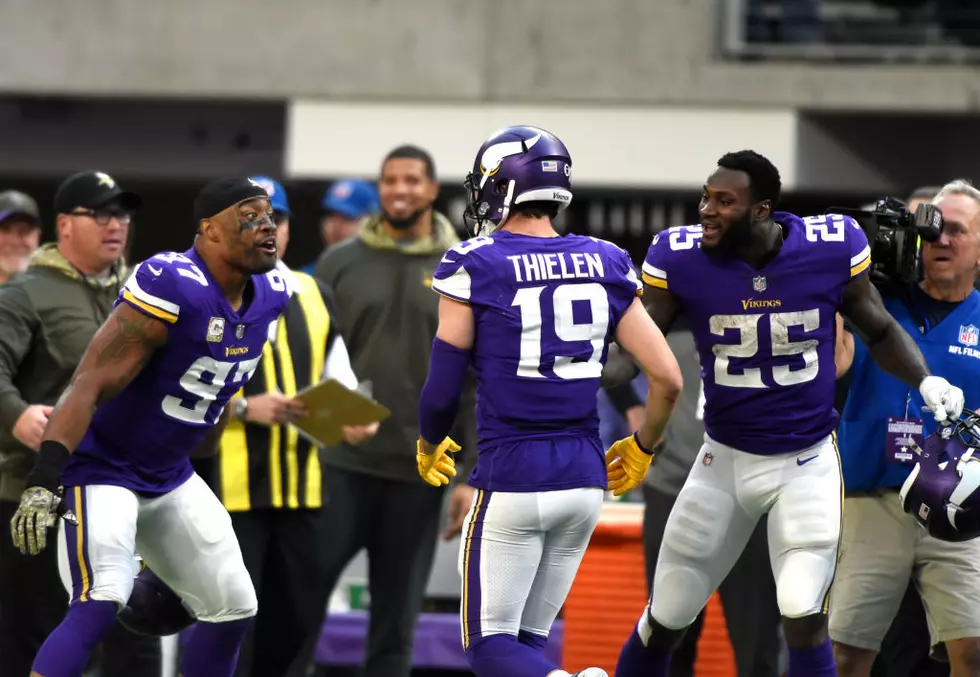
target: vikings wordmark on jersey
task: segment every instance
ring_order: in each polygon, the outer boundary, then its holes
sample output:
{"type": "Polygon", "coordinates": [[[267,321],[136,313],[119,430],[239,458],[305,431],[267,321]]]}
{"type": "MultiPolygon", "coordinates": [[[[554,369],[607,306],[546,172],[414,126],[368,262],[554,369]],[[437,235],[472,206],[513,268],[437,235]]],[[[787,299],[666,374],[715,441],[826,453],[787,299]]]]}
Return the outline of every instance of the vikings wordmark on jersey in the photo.
{"type": "Polygon", "coordinates": [[[868,271],[871,253],[864,232],[852,218],[834,214],[802,218],[777,211],[773,219],[784,227],[785,241],[777,256],[760,271],[739,259],[709,255],[700,249],[701,226],[679,226],[658,234],[649,248],[642,272],[645,283],[674,293],[691,323],[701,362],[706,404],[704,416],[707,433],[716,441],[750,453],[769,454],[805,449],[828,435],[837,426],[838,416],[834,409],[836,313],[849,280],[868,271]]]}

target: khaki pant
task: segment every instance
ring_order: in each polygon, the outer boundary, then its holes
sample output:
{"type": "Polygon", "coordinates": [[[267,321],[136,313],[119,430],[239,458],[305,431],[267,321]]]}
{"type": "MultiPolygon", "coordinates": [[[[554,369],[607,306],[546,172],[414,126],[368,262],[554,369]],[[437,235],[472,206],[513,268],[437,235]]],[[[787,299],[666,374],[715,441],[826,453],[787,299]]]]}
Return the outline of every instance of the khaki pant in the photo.
{"type": "Polygon", "coordinates": [[[830,609],[830,635],[833,641],[859,648],[877,651],[897,612],[911,576],[922,598],[933,645],[955,639],[980,637],[980,539],[959,543],[944,542],[932,537],[909,516],[902,511],[897,492],[887,492],[879,496],[846,497],[844,504],[843,532],[838,568],[833,585],[830,609]]]}

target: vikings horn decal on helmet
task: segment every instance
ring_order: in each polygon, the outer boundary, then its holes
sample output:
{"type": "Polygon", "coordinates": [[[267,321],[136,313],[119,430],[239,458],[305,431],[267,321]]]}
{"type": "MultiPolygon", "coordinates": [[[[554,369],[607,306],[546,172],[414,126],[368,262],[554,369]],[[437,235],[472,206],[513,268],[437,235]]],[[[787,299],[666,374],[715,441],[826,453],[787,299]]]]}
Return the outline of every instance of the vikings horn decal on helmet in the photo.
{"type": "Polygon", "coordinates": [[[469,200],[463,216],[471,235],[489,235],[506,221],[513,205],[534,201],[555,202],[561,212],[571,203],[571,158],[563,142],[546,130],[529,126],[513,126],[497,131],[484,142],[478,151],[472,171],[468,174],[464,183],[469,200]]]}
{"type": "Polygon", "coordinates": [[[911,447],[918,457],[917,463],[902,487],[899,496],[903,510],[914,517],[932,536],[943,541],[958,542],[970,540],[980,535],[980,414],[965,408],[960,418],[950,425],[942,426],[925,440],[921,449],[913,442],[911,447]]]}

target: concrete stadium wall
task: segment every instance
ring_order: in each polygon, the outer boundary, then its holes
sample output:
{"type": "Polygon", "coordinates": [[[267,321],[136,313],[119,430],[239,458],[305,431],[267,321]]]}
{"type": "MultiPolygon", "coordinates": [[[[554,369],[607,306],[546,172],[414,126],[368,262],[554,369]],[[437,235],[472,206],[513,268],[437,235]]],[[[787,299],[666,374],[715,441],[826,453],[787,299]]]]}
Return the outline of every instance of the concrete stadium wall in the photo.
{"type": "Polygon", "coordinates": [[[714,57],[722,24],[719,0],[315,0],[89,0],[72,4],[57,0],[3,0],[0,27],[0,90],[8,93],[289,98],[295,97],[364,100],[626,104],[740,105],[825,110],[973,111],[980,100],[980,76],[974,68],[917,66],[857,67],[722,62],[714,57]]]}

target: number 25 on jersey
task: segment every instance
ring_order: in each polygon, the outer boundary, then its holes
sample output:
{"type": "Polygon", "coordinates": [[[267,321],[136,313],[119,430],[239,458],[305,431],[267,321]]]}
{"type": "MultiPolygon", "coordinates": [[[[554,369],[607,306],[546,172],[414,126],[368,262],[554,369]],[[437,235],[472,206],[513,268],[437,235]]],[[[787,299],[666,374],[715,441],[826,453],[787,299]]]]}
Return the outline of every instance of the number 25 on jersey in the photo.
{"type": "Polygon", "coordinates": [[[731,331],[737,332],[738,344],[715,344],[713,348],[714,356],[714,380],[717,385],[744,388],[766,388],[761,368],[753,367],[733,370],[730,358],[753,358],[759,351],[759,326],[764,317],[768,320],[771,340],[771,354],[773,358],[801,356],[803,364],[802,368],[793,369],[790,365],[784,364],[771,366],[772,380],[779,386],[792,386],[813,380],[818,374],[818,339],[809,339],[795,342],[789,340],[789,328],[795,326],[801,328],[805,334],[819,329],[820,319],[818,308],[803,311],[762,314],[732,315],[714,315],[709,318],[709,328],[712,334],[722,336],[731,331]]]}

